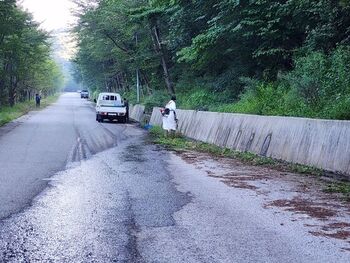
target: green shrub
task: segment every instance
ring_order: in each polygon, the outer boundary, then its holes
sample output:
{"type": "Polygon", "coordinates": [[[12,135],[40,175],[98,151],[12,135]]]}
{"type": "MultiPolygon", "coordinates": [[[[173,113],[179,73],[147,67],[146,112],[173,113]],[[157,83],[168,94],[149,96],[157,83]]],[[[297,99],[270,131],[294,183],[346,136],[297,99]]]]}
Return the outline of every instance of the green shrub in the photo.
{"type": "Polygon", "coordinates": [[[180,104],[182,108],[187,109],[204,110],[208,110],[211,103],[213,103],[213,94],[203,89],[196,89],[188,93],[182,94],[179,97],[180,104]]]}
{"type": "Polygon", "coordinates": [[[333,119],[346,120],[350,120],[350,94],[347,96],[340,96],[335,98],[333,102],[330,100],[319,115],[320,117],[333,119]]]}
{"type": "Polygon", "coordinates": [[[148,131],[150,131],[150,135],[155,138],[160,138],[164,137],[164,130],[159,126],[154,126],[148,131]]]}
{"type": "Polygon", "coordinates": [[[282,82],[293,90],[297,92],[306,107],[304,109],[303,116],[312,117],[338,119],[350,119],[350,112],[349,114],[350,103],[349,99],[350,95],[350,47],[339,46],[333,53],[326,55],[320,52],[311,52],[306,56],[295,59],[295,69],[289,73],[282,77],[282,82]]]}
{"type": "Polygon", "coordinates": [[[261,83],[254,89],[249,89],[241,95],[240,100],[236,103],[224,105],[218,108],[219,111],[224,112],[231,112],[252,114],[267,115],[282,115],[289,116],[296,115],[300,116],[303,114],[299,111],[304,108],[303,102],[302,104],[296,93],[284,86],[271,83],[261,83]]]}
{"type": "Polygon", "coordinates": [[[152,111],[152,108],[155,107],[164,107],[166,103],[170,100],[170,96],[164,91],[154,91],[151,96],[146,97],[143,103],[145,105],[146,111],[152,111]]]}
{"type": "Polygon", "coordinates": [[[327,58],[324,54],[317,52],[313,52],[308,55],[309,56],[297,58],[295,61],[295,69],[289,73],[284,76],[282,80],[286,81],[286,84],[290,86],[292,90],[295,89],[303,100],[313,108],[320,107],[321,98],[323,91],[322,87],[324,86],[323,77],[327,72],[328,65],[327,58]]]}
{"type": "Polygon", "coordinates": [[[258,97],[257,97],[255,92],[251,90],[249,90],[242,94],[239,101],[236,103],[222,105],[217,107],[217,110],[220,112],[243,113],[252,114],[260,114],[260,107],[258,97]]]}
{"type": "Polygon", "coordinates": [[[135,90],[131,90],[127,92],[124,92],[120,95],[124,98],[128,98],[126,99],[130,102],[128,103],[135,104],[137,103],[137,97],[136,92],[135,90]]]}
{"type": "Polygon", "coordinates": [[[221,105],[216,107],[217,110],[223,112],[231,112],[255,114],[322,118],[337,119],[350,119],[350,47],[338,47],[334,52],[328,55],[318,52],[312,52],[305,56],[295,59],[295,69],[286,74],[281,74],[275,83],[257,82],[250,80],[244,93],[241,95],[239,100],[235,103],[221,105]]]}

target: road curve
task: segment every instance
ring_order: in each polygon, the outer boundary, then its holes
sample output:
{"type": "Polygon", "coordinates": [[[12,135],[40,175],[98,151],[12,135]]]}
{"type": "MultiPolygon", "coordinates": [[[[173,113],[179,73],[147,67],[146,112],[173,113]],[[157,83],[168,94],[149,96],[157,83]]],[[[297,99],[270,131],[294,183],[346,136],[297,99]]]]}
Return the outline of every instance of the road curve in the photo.
{"type": "Polygon", "coordinates": [[[120,125],[102,124],[95,122],[95,114],[92,104],[85,100],[80,99],[78,93],[66,93],[61,96],[57,102],[43,110],[33,112],[5,126],[0,128],[0,198],[1,202],[0,211],[0,219],[19,211],[29,204],[33,198],[41,192],[47,185],[47,180],[58,171],[62,171],[70,162],[88,158],[96,153],[116,145],[119,139],[123,137],[124,126],[120,125]]]}

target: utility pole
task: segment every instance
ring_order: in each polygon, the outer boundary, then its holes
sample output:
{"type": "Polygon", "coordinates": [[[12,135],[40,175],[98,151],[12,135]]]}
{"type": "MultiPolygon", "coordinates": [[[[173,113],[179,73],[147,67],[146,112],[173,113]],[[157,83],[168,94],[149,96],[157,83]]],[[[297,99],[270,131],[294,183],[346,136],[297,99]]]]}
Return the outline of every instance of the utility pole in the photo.
{"type": "Polygon", "coordinates": [[[139,75],[139,71],[140,70],[136,69],[136,73],[137,85],[137,103],[141,102],[140,101],[140,88],[139,75]]]}
{"type": "MultiPolygon", "coordinates": [[[[140,101],[140,87],[139,74],[139,70],[137,67],[136,72],[136,85],[137,91],[136,89],[137,93],[137,103],[141,102],[140,101]]],[[[135,36],[136,48],[138,44],[138,35],[136,31],[135,36]]]]}

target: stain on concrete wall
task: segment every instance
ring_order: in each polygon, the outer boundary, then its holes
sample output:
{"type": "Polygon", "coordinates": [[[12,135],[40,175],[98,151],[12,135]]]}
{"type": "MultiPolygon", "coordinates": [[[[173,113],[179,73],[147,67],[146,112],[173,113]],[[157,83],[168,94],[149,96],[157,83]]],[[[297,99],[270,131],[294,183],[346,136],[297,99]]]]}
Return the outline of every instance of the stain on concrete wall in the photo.
{"type": "Polygon", "coordinates": [[[239,130],[237,133],[236,138],[235,136],[235,140],[231,148],[233,149],[237,149],[238,144],[240,140],[242,134],[242,130],[239,130]]]}
{"type": "Polygon", "coordinates": [[[249,152],[247,151],[250,151],[253,141],[255,137],[255,132],[252,132],[247,143],[246,142],[245,151],[249,152]]]}
{"type": "Polygon", "coordinates": [[[272,137],[272,133],[270,133],[265,139],[263,144],[261,148],[260,155],[265,156],[267,155],[267,152],[269,148],[272,137]]]}

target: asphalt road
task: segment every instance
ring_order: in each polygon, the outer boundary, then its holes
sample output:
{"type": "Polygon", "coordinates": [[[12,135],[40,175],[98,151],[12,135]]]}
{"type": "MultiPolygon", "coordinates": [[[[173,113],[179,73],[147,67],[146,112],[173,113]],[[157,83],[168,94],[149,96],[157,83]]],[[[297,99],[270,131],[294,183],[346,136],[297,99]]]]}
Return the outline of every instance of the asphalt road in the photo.
{"type": "Polygon", "coordinates": [[[147,142],[147,134],[133,124],[95,123],[94,113],[89,102],[80,99],[74,94],[64,94],[56,104],[42,111],[34,113],[2,131],[0,145],[1,175],[1,209],[3,218],[0,222],[0,262],[211,262],[349,262],[349,253],[340,251],[340,243],[321,239],[308,234],[298,223],[280,225],[289,220],[288,214],[277,214],[262,208],[259,200],[250,192],[230,188],[215,178],[205,176],[197,169],[177,156],[147,142]]]}
{"type": "Polygon", "coordinates": [[[88,158],[93,154],[114,146],[125,136],[123,132],[127,127],[123,126],[104,124],[100,125],[94,121],[95,117],[92,104],[79,98],[78,94],[70,93],[62,95],[57,103],[41,111],[34,112],[0,129],[0,159],[1,165],[0,176],[1,180],[0,189],[0,198],[1,202],[0,213],[0,218],[4,218],[30,204],[31,200],[47,186],[47,179],[57,172],[64,170],[66,166],[72,162],[88,158]]]}

